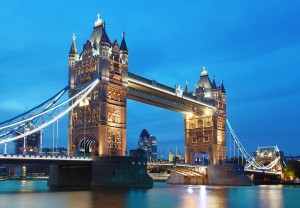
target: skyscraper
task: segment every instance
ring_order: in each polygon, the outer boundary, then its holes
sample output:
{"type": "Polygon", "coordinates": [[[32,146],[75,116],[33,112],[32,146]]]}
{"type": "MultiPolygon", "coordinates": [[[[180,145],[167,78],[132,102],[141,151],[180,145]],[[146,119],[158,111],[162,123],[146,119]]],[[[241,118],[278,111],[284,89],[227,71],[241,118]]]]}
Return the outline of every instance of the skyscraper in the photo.
{"type": "Polygon", "coordinates": [[[139,137],[138,142],[138,149],[140,149],[144,150],[148,158],[148,160],[156,160],[157,158],[157,140],[155,136],[150,135],[148,131],[145,129],[143,129],[139,137]]]}

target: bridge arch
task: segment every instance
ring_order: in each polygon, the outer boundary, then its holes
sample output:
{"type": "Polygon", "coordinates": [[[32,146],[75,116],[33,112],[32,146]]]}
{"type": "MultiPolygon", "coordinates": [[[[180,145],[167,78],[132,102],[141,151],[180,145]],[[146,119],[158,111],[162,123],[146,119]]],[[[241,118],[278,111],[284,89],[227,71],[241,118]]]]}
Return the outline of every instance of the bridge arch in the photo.
{"type": "Polygon", "coordinates": [[[79,137],[77,141],[73,146],[74,147],[74,151],[75,155],[80,154],[86,154],[91,156],[95,156],[98,155],[98,150],[97,152],[98,144],[98,143],[96,139],[92,137],[86,136],[88,137],[79,137]]]}
{"type": "Polygon", "coordinates": [[[210,157],[208,153],[206,152],[199,152],[199,151],[195,153],[194,156],[193,163],[199,165],[209,165],[210,163],[210,157]]]}

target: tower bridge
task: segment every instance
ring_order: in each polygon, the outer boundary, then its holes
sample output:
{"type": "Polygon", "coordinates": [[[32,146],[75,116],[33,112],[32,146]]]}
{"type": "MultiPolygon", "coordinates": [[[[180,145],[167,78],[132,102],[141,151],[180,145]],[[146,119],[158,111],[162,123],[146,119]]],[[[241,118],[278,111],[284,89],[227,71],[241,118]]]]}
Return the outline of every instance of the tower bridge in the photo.
{"type": "Polygon", "coordinates": [[[174,88],[164,85],[159,82],[145,78],[128,71],[128,51],[124,32],[120,46],[117,41],[111,42],[106,30],[106,25],[99,16],[89,39],[84,45],[82,53],[78,53],[74,35],[69,56],[69,78],[70,86],[69,95],[73,96],[85,86],[99,76],[101,80],[99,84],[91,93],[80,105],[73,108],[69,115],[69,154],[75,154],[83,151],[88,153],[92,152],[96,152],[100,155],[117,155],[124,156],[126,153],[126,100],[130,99],[184,114],[185,132],[185,160],[190,163],[193,162],[195,153],[206,152],[210,157],[212,164],[216,164],[221,160],[225,160],[226,144],[225,132],[226,118],[226,94],[224,86],[222,81],[221,86],[217,87],[215,80],[211,81],[205,68],[204,67],[194,92],[190,92],[186,84],[184,91],[179,85],[174,88]],[[79,148],[85,141],[89,144],[86,150],[79,148]]]}
{"type": "MultiPolygon", "coordinates": [[[[207,71],[204,67],[193,92],[189,90],[186,82],[185,90],[179,85],[173,88],[156,81],[140,76],[129,71],[128,60],[128,51],[125,39],[125,33],[122,33],[122,40],[120,45],[116,40],[111,42],[106,30],[106,25],[98,15],[91,35],[84,45],[82,53],[78,53],[75,34],[73,35],[68,64],[69,80],[68,87],[37,107],[4,122],[0,123],[0,144],[4,144],[24,138],[24,144],[28,135],[40,131],[42,136],[43,129],[57,121],[62,117],[69,114],[68,131],[68,156],[74,156],[80,154],[90,157],[95,156],[120,156],[126,156],[126,119],[127,99],[130,99],[184,114],[185,163],[193,163],[198,155],[203,153],[207,154],[211,165],[215,165],[226,159],[226,121],[233,136],[234,142],[250,166],[255,168],[264,170],[263,166],[259,164],[247,153],[234,133],[226,118],[226,93],[223,81],[218,87],[213,76],[212,82],[207,71]],[[37,127],[28,131],[21,132],[21,130],[32,121],[37,127]],[[69,99],[59,103],[57,102],[68,89],[69,99]]],[[[107,165],[104,160],[95,158],[90,162],[97,164],[107,165]]],[[[127,168],[137,164],[125,158],[127,168]]],[[[104,174],[106,170],[99,170],[96,164],[92,174],[98,171],[104,174]]],[[[143,170],[142,166],[137,166],[136,170],[143,170]]],[[[145,163],[139,159],[138,164],[145,163]]],[[[110,169],[112,175],[115,170],[110,169]]]]}

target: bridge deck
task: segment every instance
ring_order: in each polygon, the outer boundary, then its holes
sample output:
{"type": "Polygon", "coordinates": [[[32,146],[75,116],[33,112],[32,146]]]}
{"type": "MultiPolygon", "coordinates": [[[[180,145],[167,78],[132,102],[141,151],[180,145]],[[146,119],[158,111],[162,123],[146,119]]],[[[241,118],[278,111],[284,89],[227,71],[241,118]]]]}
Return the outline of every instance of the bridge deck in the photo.
{"type": "Polygon", "coordinates": [[[153,80],[150,80],[132,73],[128,73],[128,98],[134,100],[142,102],[167,109],[183,113],[189,112],[193,112],[197,108],[205,107],[215,109],[214,103],[212,100],[208,99],[203,100],[199,100],[194,96],[190,94],[183,92],[181,96],[175,93],[175,89],[159,83],[153,80]]]}
{"type": "Polygon", "coordinates": [[[0,163],[4,164],[17,163],[21,163],[19,162],[25,163],[29,163],[58,164],[62,163],[63,164],[85,163],[89,163],[93,160],[89,157],[78,157],[62,155],[24,155],[6,154],[0,154],[0,163]]]}

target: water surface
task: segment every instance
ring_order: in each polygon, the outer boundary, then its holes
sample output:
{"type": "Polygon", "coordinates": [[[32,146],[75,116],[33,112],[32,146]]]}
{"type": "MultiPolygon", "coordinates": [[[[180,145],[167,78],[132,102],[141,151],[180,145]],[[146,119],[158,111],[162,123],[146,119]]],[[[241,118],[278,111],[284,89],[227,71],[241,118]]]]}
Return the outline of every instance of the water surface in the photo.
{"type": "Polygon", "coordinates": [[[0,207],[3,208],[29,207],[50,208],[70,207],[75,208],[92,208],[96,207],[115,208],[169,208],[224,207],[241,208],[251,207],[255,208],[260,207],[300,207],[300,186],[268,185],[245,187],[206,186],[204,185],[171,185],[161,182],[154,183],[154,187],[150,189],[131,189],[117,188],[90,190],[51,190],[47,185],[47,181],[12,181],[9,180],[0,182],[0,207]]]}

